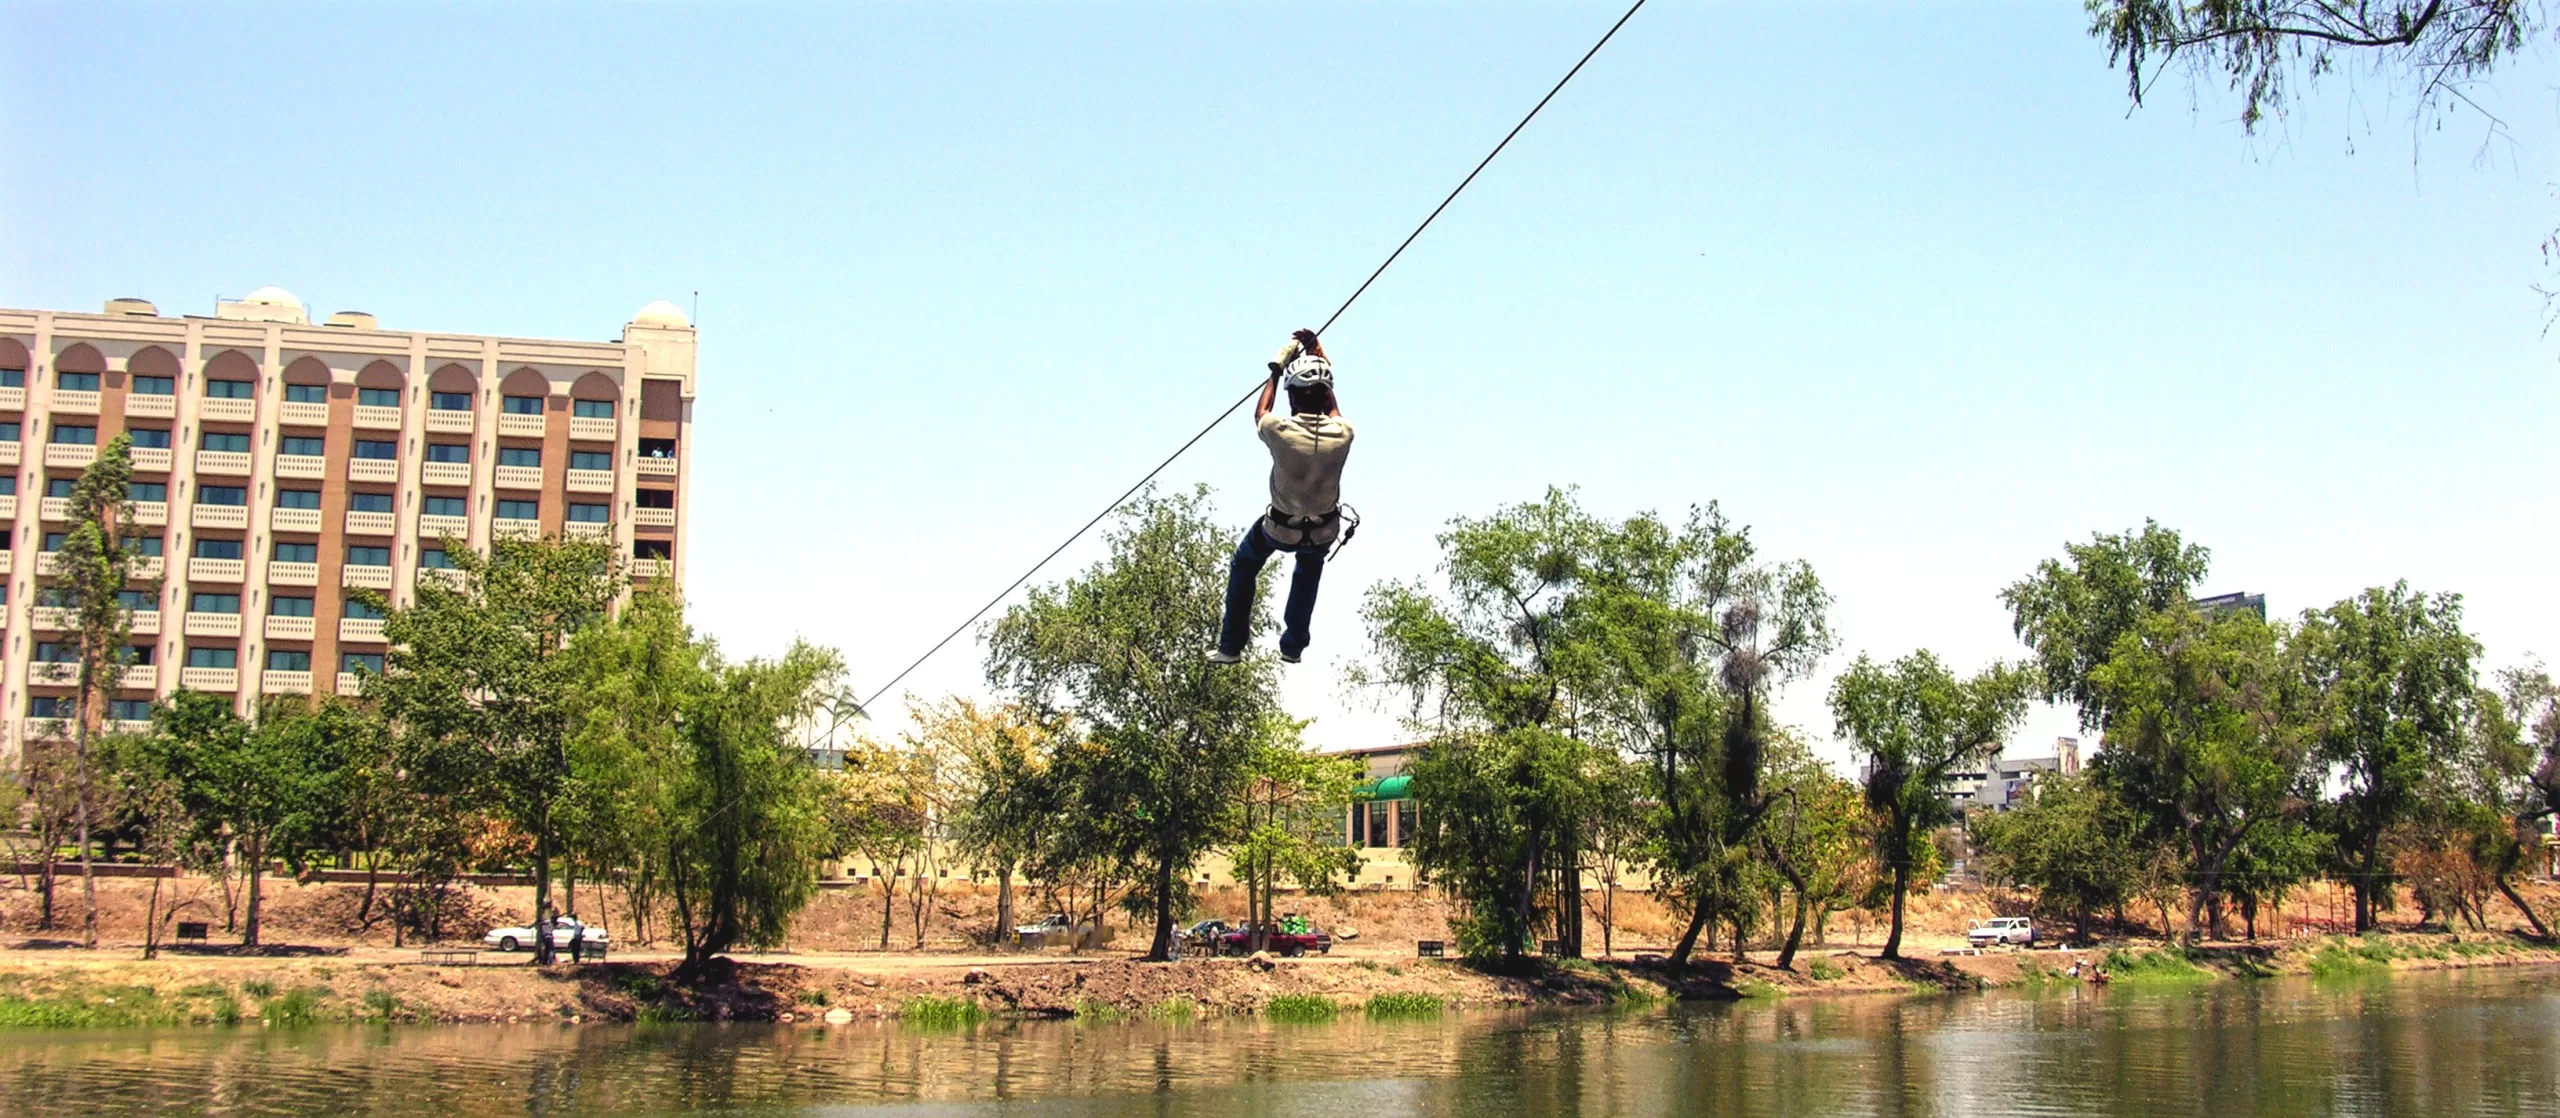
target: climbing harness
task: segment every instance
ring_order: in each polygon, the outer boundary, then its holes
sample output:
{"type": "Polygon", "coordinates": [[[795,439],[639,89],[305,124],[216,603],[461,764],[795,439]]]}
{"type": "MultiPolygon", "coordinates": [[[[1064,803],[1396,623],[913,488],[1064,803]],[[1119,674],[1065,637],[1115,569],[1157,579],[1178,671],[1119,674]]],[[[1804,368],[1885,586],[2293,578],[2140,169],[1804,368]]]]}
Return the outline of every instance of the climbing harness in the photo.
{"type": "Polygon", "coordinates": [[[1361,523],[1359,514],[1355,507],[1344,503],[1325,513],[1312,516],[1300,516],[1283,512],[1275,506],[1268,506],[1263,518],[1281,527],[1301,534],[1302,539],[1309,538],[1309,534],[1340,522],[1344,528],[1325,552],[1324,559],[1329,563],[1351,540],[1361,523]]]}
{"type": "MultiPolygon", "coordinates": [[[[1175,461],[1262,392],[1268,380],[1260,379],[1246,392],[1095,515],[860,704],[867,709],[986,614],[1153,480],[1175,461]]],[[[1508,146],[1644,5],[1647,0],[1636,0],[1426,217],[1313,333],[1321,337],[1508,146]]],[[[1335,545],[1335,551],[1348,542],[1351,532],[1349,527],[1335,545]]],[[[1356,512],[1349,517],[1350,528],[1357,528],[1356,512]]]]}

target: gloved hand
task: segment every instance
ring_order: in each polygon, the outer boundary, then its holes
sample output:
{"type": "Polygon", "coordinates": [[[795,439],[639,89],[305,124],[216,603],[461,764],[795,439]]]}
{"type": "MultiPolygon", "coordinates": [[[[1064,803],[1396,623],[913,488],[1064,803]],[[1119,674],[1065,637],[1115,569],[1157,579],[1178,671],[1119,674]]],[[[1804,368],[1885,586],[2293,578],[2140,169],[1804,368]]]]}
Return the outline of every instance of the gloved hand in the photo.
{"type": "Polygon", "coordinates": [[[1302,328],[1294,332],[1292,338],[1282,346],[1268,366],[1269,371],[1276,376],[1293,361],[1303,354],[1312,353],[1318,356],[1325,356],[1319,340],[1313,331],[1302,328]]]}

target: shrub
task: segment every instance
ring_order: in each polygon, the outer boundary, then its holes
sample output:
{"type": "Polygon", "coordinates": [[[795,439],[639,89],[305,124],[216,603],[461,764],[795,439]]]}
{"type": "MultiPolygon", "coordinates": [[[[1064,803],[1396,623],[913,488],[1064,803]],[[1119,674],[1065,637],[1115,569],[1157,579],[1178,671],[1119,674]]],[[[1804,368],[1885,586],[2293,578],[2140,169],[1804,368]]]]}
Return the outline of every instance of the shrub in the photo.
{"type": "Polygon", "coordinates": [[[795,994],[794,999],[796,1003],[803,1005],[823,1007],[829,1004],[829,994],[823,989],[813,989],[801,990],[795,994]]]}
{"type": "Polygon", "coordinates": [[[367,992],[363,998],[366,1015],[370,1018],[387,1021],[393,1019],[400,1011],[401,1003],[397,996],[385,989],[375,989],[367,992]]]}
{"type": "Polygon", "coordinates": [[[1815,959],[1810,962],[1807,969],[1808,975],[1816,981],[1833,981],[1843,977],[1845,972],[1829,959],[1815,959]]]}
{"type": "Polygon", "coordinates": [[[1319,995],[1277,995],[1268,1000],[1262,1008],[1263,1015],[1272,1020],[1295,1021],[1324,1021],[1333,1019],[1341,1009],[1332,999],[1319,995]]]}
{"type": "Polygon", "coordinates": [[[1430,994],[1389,992],[1374,995],[1363,1005],[1365,1015],[1372,1018],[1437,1016],[1446,1006],[1441,998],[1430,994]]]}
{"type": "Polygon", "coordinates": [[[1161,1020],[1189,1020],[1195,1017],[1198,1011],[1197,1003],[1187,997],[1175,996],[1158,1003],[1150,1012],[1151,1016],[1161,1020]]]}
{"type": "Polygon", "coordinates": [[[1746,979],[1735,987],[1740,996],[1747,999],[1773,999],[1783,996],[1783,990],[1774,984],[1754,979],[1746,979]]]}
{"type": "Polygon", "coordinates": [[[1087,998],[1078,1000],[1074,1013],[1075,1019],[1081,1022],[1092,1023],[1117,1023],[1126,1019],[1128,1014],[1111,1004],[1093,999],[1087,998]]]}
{"type": "Polygon", "coordinates": [[[326,991],[313,988],[304,988],[291,991],[262,1005],[262,1015],[269,1024],[284,1027],[300,1027],[317,1023],[320,997],[326,991]]]}
{"type": "Polygon", "coordinates": [[[2103,966],[2112,981],[2147,982],[2186,982],[2206,980],[2212,977],[2210,973],[2193,965],[2182,951],[2174,949],[2142,951],[2115,949],[2105,954],[2103,966]]]}
{"type": "Polygon", "coordinates": [[[974,1024],[984,1019],[985,1011],[975,1000],[963,997],[949,997],[922,995],[903,1002],[899,1008],[899,1019],[904,1023],[917,1026],[950,1028],[974,1024]]]}
{"type": "Polygon", "coordinates": [[[274,997],[276,992],[274,984],[270,981],[259,979],[244,982],[241,987],[244,993],[256,998],[263,999],[274,997]]]}

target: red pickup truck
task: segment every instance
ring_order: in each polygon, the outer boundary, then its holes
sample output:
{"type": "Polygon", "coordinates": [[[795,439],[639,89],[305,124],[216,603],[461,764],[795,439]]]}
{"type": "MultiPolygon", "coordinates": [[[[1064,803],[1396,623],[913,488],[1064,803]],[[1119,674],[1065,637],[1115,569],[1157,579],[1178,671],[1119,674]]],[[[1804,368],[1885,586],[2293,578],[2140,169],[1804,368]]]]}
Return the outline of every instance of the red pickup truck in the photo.
{"type": "MultiPolygon", "coordinates": [[[[1265,950],[1275,954],[1295,956],[1311,952],[1329,954],[1333,938],[1319,927],[1308,925],[1305,932],[1290,932],[1276,926],[1270,928],[1265,937],[1265,950]]],[[[1219,940],[1219,949],[1222,954],[1238,955],[1247,954],[1252,950],[1252,927],[1248,925],[1229,929],[1219,940]]]]}

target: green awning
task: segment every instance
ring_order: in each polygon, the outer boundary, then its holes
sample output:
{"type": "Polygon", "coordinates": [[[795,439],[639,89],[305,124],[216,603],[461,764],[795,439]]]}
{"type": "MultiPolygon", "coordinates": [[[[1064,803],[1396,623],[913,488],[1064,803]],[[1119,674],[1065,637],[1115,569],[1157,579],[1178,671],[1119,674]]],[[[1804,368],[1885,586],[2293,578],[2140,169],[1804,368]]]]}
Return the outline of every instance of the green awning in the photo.
{"type": "Polygon", "coordinates": [[[1410,794],[1408,788],[1410,777],[1406,775],[1398,775],[1363,783],[1355,794],[1359,800],[1387,800],[1407,798],[1410,794]]]}

